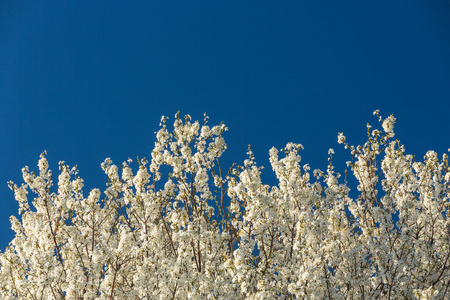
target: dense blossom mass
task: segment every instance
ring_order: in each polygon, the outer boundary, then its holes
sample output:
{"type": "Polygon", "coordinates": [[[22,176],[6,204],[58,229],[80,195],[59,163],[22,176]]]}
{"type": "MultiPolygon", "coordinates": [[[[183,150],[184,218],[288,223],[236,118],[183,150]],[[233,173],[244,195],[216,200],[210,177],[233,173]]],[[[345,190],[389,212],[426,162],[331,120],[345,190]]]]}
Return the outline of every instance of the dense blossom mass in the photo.
{"type": "Polygon", "coordinates": [[[93,189],[86,198],[83,192],[83,181],[78,175],[78,170],[61,162],[56,191],[45,153],[40,156],[38,174],[23,168],[24,185],[9,184],[19,205],[20,218],[11,217],[12,228],[16,235],[0,258],[0,299],[450,299],[450,272],[449,167],[446,153],[441,160],[435,152],[429,151],[421,162],[406,153],[403,145],[394,136],[394,116],[383,119],[377,111],[382,131],[367,125],[368,139],[364,145],[352,146],[341,132],[337,141],[350,151],[352,160],[347,163],[350,173],[358,180],[356,197],[350,197],[347,180],[339,175],[332,164],[334,151],[329,150],[330,162],[327,171],[311,170],[307,164],[301,165],[300,144],[289,143],[281,150],[273,148],[269,151],[271,165],[278,181],[273,187],[260,181],[262,168],[257,166],[250,148],[242,166],[235,166],[226,174],[220,169],[219,158],[227,147],[222,135],[227,128],[222,124],[210,127],[205,114],[204,125],[176,115],[172,131],[166,125],[167,118],[163,117],[150,160],[138,160],[138,171],[131,168],[131,159],[118,166],[108,159],[101,165],[108,178],[106,190],[93,189]]]}

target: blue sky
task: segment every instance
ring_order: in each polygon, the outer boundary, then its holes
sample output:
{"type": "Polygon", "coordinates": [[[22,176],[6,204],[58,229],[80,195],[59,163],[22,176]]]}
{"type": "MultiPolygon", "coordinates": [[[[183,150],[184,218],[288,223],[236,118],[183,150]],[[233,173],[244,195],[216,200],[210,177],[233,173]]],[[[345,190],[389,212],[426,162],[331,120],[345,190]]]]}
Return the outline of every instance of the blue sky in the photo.
{"type": "MultiPolygon", "coordinates": [[[[228,167],[234,162],[241,163],[246,157],[247,144],[251,144],[258,163],[268,167],[268,151],[272,146],[283,147],[288,141],[304,144],[303,161],[313,168],[326,168],[328,148],[337,150],[335,160],[343,163],[351,157],[337,143],[337,133],[343,131],[351,145],[365,142],[366,122],[378,123],[372,112],[378,108],[383,116],[395,114],[397,136],[406,146],[408,152],[420,158],[430,149],[442,154],[450,147],[448,114],[450,107],[450,9],[444,1],[90,1],[5,1],[0,3],[0,164],[0,249],[4,249],[13,236],[8,217],[17,213],[18,207],[7,185],[9,179],[21,184],[21,168],[26,165],[35,171],[40,152],[47,150],[51,168],[57,173],[59,160],[79,167],[81,177],[85,179],[85,194],[93,187],[104,189],[106,178],[99,165],[107,156],[119,164],[128,158],[149,156],[155,141],[154,135],[162,115],[173,117],[177,110],[201,120],[205,111],[213,124],[223,121],[230,128],[225,137],[229,148],[223,157],[223,166],[228,167]]],[[[263,178],[274,184],[273,175],[266,173],[263,178]]]]}

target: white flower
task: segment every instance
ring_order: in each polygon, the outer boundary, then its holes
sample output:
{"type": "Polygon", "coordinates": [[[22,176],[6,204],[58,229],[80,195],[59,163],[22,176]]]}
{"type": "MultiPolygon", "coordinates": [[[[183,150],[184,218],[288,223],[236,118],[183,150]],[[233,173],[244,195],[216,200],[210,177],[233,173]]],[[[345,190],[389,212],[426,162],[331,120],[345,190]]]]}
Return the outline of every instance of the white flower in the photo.
{"type": "Polygon", "coordinates": [[[382,124],[383,130],[391,136],[393,136],[393,132],[394,124],[396,119],[391,115],[392,116],[390,116],[384,120],[382,124]]]}
{"type": "MultiPolygon", "coordinates": [[[[387,138],[393,136],[394,116],[389,116],[382,124],[386,137],[374,129],[364,145],[348,146],[344,135],[339,133],[338,142],[347,146],[352,157],[344,181],[331,163],[325,172],[317,169],[311,172],[309,164],[301,164],[300,144],[289,143],[280,151],[272,147],[269,152],[269,160],[275,175],[273,185],[265,184],[261,166],[257,165],[254,153],[249,149],[244,165],[227,170],[217,162],[227,146],[222,134],[226,129],[225,124],[209,127],[195,122],[191,123],[189,115],[182,120],[177,113],[172,132],[165,126],[166,118],[162,118],[149,169],[146,160],[140,160],[137,172],[133,175],[131,160],[123,163],[121,177],[117,166],[108,158],[101,164],[108,181],[103,198],[100,189],[92,189],[86,198],[82,192],[83,182],[77,171],[61,162],[57,186],[52,188],[53,183],[45,153],[39,158],[39,175],[25,167],[22,171],[25,184],[8,183],[19,205],[19,216],[10,218],[15,237],[0,256],[0,299],[98,298],[103,299],[277,299],[285,298],[308,299],[379,298],[389,294],[391,298],[446,299],[449,271],[445,263],[448,251],[450,173],[447,166],[448,154],[439,159],[436,152],[428,151],[422,162],[415,160],[398,140],[392,141],[387,138]]],[[[335,150],[328,149],[330,160],[335,150]]]]}
{"type": "Polygon", "coordinates": [[[346,138],[343,134],[342,132],[338,134],[338,142],[339,144],[343,144],[346,140],[346,138]]]}

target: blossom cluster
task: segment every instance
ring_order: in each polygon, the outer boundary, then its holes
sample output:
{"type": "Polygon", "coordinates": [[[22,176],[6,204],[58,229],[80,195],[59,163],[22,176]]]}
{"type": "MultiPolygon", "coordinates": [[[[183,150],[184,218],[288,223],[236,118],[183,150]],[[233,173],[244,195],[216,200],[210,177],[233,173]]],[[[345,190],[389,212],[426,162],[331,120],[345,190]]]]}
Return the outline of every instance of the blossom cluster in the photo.
{"type": "Polygon", "coordinates": [[[40,156],[37,174],[23,167],[24,184],[9,183],[19,206],[20,218],[10,217],[15,237],[0,257],[0,299],[445,299],[450,297],[450,241],[449,196],[450,173],[446,154],[440,159],[435,152],[429,151],[421,162],[405,152],[405,148],[394,136],[394,116],[383,119],[376,110],[383,131],[367,126],[368,140],[364,145],[350,146],[342,132],[338,136],[338,142],[350,150],[349,172],[358,180],[356,190],[351,192],[346,178],[342,179],[333,166],[333,149],[329,150],[329,165],[326,171],[317,170],[311,171],[309,165],[301,163],[301,144],[289,143],[282,149],[272,148],[269,152],[269,160],[278,181],[276,185],[264,184],[261,179],[262,167],[257,165],[249,146],[248,155],[242,166],[233,166],[226,175],[221,171],[219,159],[227,147],[222,134],[228,129],[224,124],[209,127],[206,114],[203,125],[187,116],[183,119],[177,114],[171,131],[166,125],[167,119],[163,116],[150,160],[138,160],[139,170],[133,171],[131,158],[117,167],[108,157],[101,165],[108,179],[106,190],[93,189],[85,197],[79,171],[61,162],[56,191],[52,193],[53,179],[45,153],[40,156]]]}

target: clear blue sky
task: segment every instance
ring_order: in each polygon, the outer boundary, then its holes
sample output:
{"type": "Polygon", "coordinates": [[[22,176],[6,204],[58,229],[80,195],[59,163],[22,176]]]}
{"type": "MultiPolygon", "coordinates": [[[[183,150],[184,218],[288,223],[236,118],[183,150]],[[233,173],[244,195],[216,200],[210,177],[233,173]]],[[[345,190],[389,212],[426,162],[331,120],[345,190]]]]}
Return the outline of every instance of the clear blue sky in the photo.
{"type": "MultiPolygon", "coordinates": [[[[283,147],[288,141],[304,144],[303,161],[315,168],[326,168],[328,148],[342,149],[337,143],[337,133],[343,131],[351,144],[364,143],[366,122],[377,123],[372,111],[379,108],[383,117],[393,114],[397,117],[396,131],[409,153],[421,158],[430,148],[441,154],[449,149],[450,69],[450,8],[446,1],[62,1],[19,1],[5,0],[0,2],[0,231],[0,250],[14,237],[7,217],[17,213],[18,206],[7,186],[9,179],[21,184],[21,168],[26,165],[35,171],[40,152],[47,150],[51,167],[57,175],[59,160],[79,166],[80,174],[85,180],[85,194],[93,187],[104,189],[106,178],[99,165],[108,156],[117,164],[129,158],[148,157],[155,141],[154,135],[162,115],[173,116],[178,110],[199,120],[206,111],[212,123],[225,122],[230,129],[225,135],[228,146],[223,165],[230,166],[233,161],[240,163],[246,158],[247,144],[252,145],[258,163],[268,166],[268,151],[272,146],[283,147]]],[[[350,157],[343,151],[337,151],[335,160],[345,162],[350,157]]],[[[272,183],[273,174],[265,177],[272,183]]]]}

